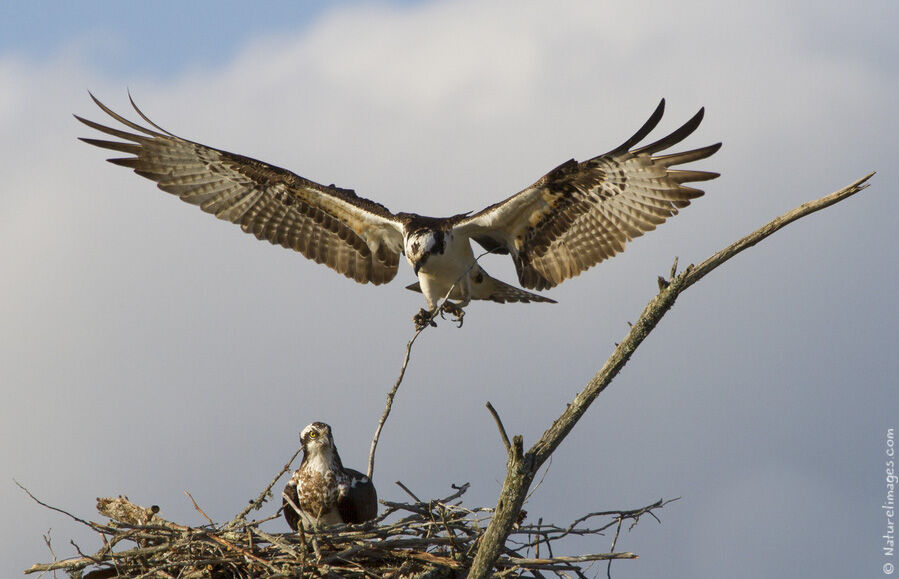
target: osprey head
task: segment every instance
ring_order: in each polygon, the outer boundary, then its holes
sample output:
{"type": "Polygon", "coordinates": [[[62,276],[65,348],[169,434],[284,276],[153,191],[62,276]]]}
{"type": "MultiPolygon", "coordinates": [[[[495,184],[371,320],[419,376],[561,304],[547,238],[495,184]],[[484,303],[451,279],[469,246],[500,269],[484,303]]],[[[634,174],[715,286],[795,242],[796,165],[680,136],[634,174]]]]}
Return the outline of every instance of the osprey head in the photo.
{"type": "Polygon", "coordinates": [[[300,435],[301,442],[306,456],[322,453],[329,453],[334,450],[334,443],[330,426],[322,422],[313,422],[304,428],[300,435]]]}
{"type": "Polygon", "coordinates": [[[416,230],[406,237],[404,247],[404,251],[408,262],[416,275],[432,254],[442,254],[444,250],[444,235],[443,231],[436,229],[425,228],[416,230]]]}

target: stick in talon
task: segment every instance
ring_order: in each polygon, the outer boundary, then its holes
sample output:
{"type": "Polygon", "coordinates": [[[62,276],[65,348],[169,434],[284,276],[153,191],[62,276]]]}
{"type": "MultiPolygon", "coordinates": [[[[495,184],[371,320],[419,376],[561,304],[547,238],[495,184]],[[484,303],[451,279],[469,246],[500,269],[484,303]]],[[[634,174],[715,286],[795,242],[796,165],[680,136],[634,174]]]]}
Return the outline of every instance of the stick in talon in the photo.
{"type": "Polygon", "coordinates": [[[437,325],[433,318],[434,317],[431,313],[426,310],[422,308],[414,317],[413,315],[413,321],[417,329],[422,329],[428,326],[436,327],[437,325]]]}

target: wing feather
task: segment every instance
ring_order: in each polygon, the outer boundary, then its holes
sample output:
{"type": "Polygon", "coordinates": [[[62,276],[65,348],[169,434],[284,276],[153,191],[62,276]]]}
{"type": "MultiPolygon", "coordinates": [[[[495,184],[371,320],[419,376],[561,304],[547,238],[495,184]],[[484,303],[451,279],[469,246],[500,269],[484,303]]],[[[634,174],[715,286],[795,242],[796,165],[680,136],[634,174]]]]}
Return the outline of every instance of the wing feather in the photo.
{"type": "Polygon", "coordinates": [[[672,166],[708,158],[720,148],[720,143],[692,150],[657,156],[652,156],[677,144],[693,133],[702,121],[704,108],[672,133],[648,145],[632,149],[658,125],[664,111],[663,99],[649,119],[632,137],[610,152],[582,162],[571,160],[558,166],[525,190],[458,222],[457,228],[490,251],[512,254],[522,287],[540,290],[548,289],[621,252],[629,241],[655,228],[705,192],[683,183],[712,180],[720,175],[714,172],[668,168],[672,166]]]}
{"type": "Polygon", "coordinates": [[[351,469],[344,469],[350,480],[347,486],[346,493],[337,498],[337,508],[343,521],[348,524],[357,524],[373,519],[377,516],[378,504],[376,490],[371,480],[361,472],[351,469]]]}
{"type": "Polygon", "coordinates": [[[294,531],[298,530],[300,522],[300,515],[297,511],[300,502],[296,480],[292,476],[282,493],[282,504],[283,514],[288,525],[294,531]]]}
{"type": "Polygon", "coordinates": [[[379,284],[389,282],[396,274],[403,245],[402,224],[386,207],[355,195],[353,191],[315,183],[288,171],[251,158],[210,147],[178,137],[155,124],[130,100],[136,112],[152,129],[133,122],[115,112],[91,95],[98,107],[115,120],[136,133],[110,127],[76,116],[85,125],[122,141],[88,138],[80,139],[91,145],[133,156],[108,159],[112,163],[133,169],[136,174],[156,182],[159,188],[224,220],[239,224],[242,230],[260,239],[295,250],[312,260],[321,263],[358,282],[379,284]]]}

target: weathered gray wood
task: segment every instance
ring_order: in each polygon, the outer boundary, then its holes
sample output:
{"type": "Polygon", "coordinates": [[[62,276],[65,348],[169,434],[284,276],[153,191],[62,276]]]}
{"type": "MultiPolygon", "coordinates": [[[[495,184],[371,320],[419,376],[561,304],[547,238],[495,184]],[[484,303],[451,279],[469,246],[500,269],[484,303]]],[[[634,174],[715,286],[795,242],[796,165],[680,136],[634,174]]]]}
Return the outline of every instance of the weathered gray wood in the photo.
{"type": "Polygon", "coordinates": [[[690,266],[678,276],[672,268],[672,279],[660,284],[660,291],[646,306],[637,321],[603,366],[534,445],[525,454],[521,436],[514,437],[513,449],[507,464],[507,474],[498,499],[496,511],[482,539],[469,572],[469,579],[479,579],[489,575],[518,517],[523,503],[537,471],[570,432],[595,399],[611,382],[629,360],[633,353],[675,303],[679,294],[722,264],[744,250],[758,243],[790,223],[854,195],[868,186],[867,182],[875,173],[871,173],[834,193],[802,205],[776,218],[764,226],[723,249],[696,266],[690,266]]]}

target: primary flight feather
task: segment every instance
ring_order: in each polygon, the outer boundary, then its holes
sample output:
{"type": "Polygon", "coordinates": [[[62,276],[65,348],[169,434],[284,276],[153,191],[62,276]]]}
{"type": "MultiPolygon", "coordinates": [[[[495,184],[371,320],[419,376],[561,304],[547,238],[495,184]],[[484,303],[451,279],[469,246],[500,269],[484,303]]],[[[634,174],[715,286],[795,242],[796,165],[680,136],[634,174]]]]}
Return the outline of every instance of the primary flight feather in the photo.
{"type": "Polygon", "coordinates": [[[131,101],[136,113],[150,126],[144,126],[122,117],[91,95],[99,108],[135,133],[103,125],[75,115],[83,124],[120,140],[82,138],[83,142],[130,155],[108,160],[156,182],[159,188],[220,218],[238,224],[244,232],[297,251],[360,283],[384,284],[395,278],[402,253],[419,279],[409,289],[423,292],[428,308],[417,313],[416,324],[430,323],[443,298],[448,295],[444,309],[461,320],[464,308],[473,299],[507,302],[554,302],[548,298],[519,289],[489,276],[477,262],[469,240],[474,240],[488,251],[512,256],[521,286],[538,291],[548,289],[622,251],[627,242],[653,229],[704,192],[683,184],[714,179],[719,173],[676,169],[671,167],[707,158],[720,149],[721,143],[682,152],[657,155],[688,137],[702,122],[703,108],[675,132],[646,146],[635,148],[657,125],[664,111],[664,99],[643,126],[632,137],[613,150],[583,162],[568,160],[522,191],[479,212],[435,219],[412,213],[392,213],[385,206],[356,195],[352,190],[318,184],[284,169],[257,160],[183,139],[157,126],[131,101]]]}

